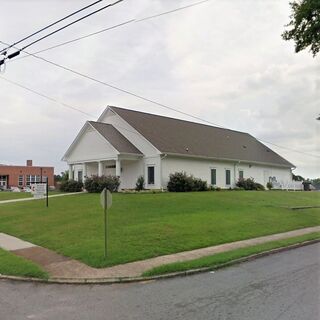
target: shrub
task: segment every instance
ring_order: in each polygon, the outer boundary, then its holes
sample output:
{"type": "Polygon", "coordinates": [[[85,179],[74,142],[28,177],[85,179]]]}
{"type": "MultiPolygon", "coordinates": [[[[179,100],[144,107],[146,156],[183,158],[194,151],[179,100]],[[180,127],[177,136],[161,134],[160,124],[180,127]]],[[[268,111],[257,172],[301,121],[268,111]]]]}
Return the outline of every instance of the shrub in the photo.
{"type": "Polygon", "coordinates": [[[268,182],[267,185],[266,185],[269,190],[270,190],[274,187],[273,186],[272,182],[268,182]]]}
{"type": "Polygon", "coordinates": [[[139,176],[137,179],[135,190],[138,191],[144,190],[145,188],[145,180],[143,176],[139,176]]]}
{"type": "Polygon", "coordinates": [[[115,176],[107,175],[109,176],[92,176],[86,179],[84,186],[86,190],[90,193],[100,193],[105,188],[112,192],[117,192],[120,185],[120,181],[119,177],[115,176]]]}
{"type": "Polygon", "coordinates": [[[202,180],[198,178],[193,178],[192,191],[206,191],[208,190],[207,183],[207,182],[202,180]]]}
{"type": "Polygon", "coordinates": [[[186,172],[175,172],[175,173],[169,175],[169,181],[167,187],[168,191],[173,192],[180,192],[199,191],[203,191],[207,190],[207,182],[197,178],[195,178],[191,175],[187,175],[186,172]]]}
{"type": "Polygon", "coordinates": [[[64,180],[66,181],[62,181],[60,185],[60,190],[66,192],[78,192],[82,191],[83,187],[83,183],[79,181],[71,180],[64,180]]]}
{"type": "Polygon", "coordinates": [[[239,179],[239,180],[236,184],[237,187],[242,188],[245,190],[265,190],[264,186],[260,184],[255,182],[253,178],[250,178],[246,179],[239,179]]]}

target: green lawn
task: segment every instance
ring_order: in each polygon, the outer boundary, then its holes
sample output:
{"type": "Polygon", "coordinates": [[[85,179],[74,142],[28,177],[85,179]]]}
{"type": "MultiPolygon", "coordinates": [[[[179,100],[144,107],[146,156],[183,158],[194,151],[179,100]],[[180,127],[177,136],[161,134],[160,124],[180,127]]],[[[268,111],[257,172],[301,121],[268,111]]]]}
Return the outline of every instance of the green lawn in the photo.
{"type": "Polygon", "coordinates": [[[28,198],[32,196],[31,193],[23,192],[13,192],[1,191],[0,194],[0,201],[6,200],[19,199],[24,198],[28,198]]]}
{"type": "Polygon", "coordinates": [[[222,191],[219,192],[138,194],[114,194],[110,218],[109,257],[104,260],[103,216],[98,194],[83,194],[65,197],[53,198],[49,200],[49,208],[45,208],[44,200],[0,205],[0,232],[5,232],[80,260],[90,265],[98,267],[109,266],[171,253],[240,240],[312,226],[320,225],[320,209],[291,210],[283,207],[288,206],[320,205],[320,192],[288,192],[222,191]]]}
{"type": "Polygon", "coordinates": [[[48,274],[42,270],[39,266],[21,257],[19,257],[11,253],[4,250],[0,249],[0,274],[18,276],[33,277],[46,279],[48,278],[48,274]]]}
{"type": "MultiPolygon", "coordinates": [[[[31,198],[32,196],[32,194],[28,192],[13,192],[1,191],[0,194],[0,201],[7,200],[19,199],[24,198],[31,198]]],[[[55,191],[49,191],[49,196],[59,194],[64,192],[53,190],[55,191]]]]}
{"type": "Polygon", "coordinates": [[[307,241],[313,240],[320,239],[320,232],[313,233],[287,239],[268,242],[264,244],[234,250],[209,256],[204,257],[197,259],[189,261],[166,264],[152,269],[144,273],[143,276],[152,276],[171,273],[184,271],[201,268],[214,268],[235,260],[242,258],[248,257],[252,255],[278,248],[286,247],[294,244],[298,244],[307,241]]]}

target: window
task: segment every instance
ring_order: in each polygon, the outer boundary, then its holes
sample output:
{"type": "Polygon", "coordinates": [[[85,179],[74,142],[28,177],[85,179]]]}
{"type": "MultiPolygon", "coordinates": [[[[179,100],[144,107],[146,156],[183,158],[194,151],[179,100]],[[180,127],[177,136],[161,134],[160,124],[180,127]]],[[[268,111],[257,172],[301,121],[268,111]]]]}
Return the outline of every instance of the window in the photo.
{"type": "Polygon", "coordinates": [[[154,166],[148,166],[148,183],[149,185],[153,185],[155,180],[154,166]]]}
{"type": "Polygon", "coordinates": [[[211,185],[216,185],[216,169],[214,168],[212,169],[211,170],[211,185]]]}
{"type": "Polygon", "coordinates": [[[41,182],[41,176],[39,175],[35,176],[37,175],[26,175],[26,185],[29,186],[32,184],[41,182]]]}
{"type": "Polygon", "coordinates": [[[18,186],[22,187],[23,185],[23,175],[19,175],[18,182],[18,186]]]}
{"type": "Polygon", "coordinates": [[[231,183],[231,171],[228,169],[226,169],[226,185],[230,185],[231,183]]]}
{"type": "Polygon", "coordinates": [[[82,182],[83,178],[83,176],[82,171],[78,171],[78,181],[81,182],[82,182]]]}
{"type": "Polygon", "coordinates": [[[244,171],[243,170],[239,170],[239,179],[243,179],[244,177],[244,171]]]}

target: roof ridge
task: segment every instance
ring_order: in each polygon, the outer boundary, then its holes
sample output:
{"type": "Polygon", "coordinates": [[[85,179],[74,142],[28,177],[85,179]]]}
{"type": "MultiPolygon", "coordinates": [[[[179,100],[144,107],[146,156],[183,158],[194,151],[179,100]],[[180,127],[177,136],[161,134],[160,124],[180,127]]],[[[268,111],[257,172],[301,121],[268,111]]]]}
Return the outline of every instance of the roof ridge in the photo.
{"type": "Polygon", "coordinates": [[[132,112],[133,112],[145,114],[153,116],[165,118],[183,122],[186,122],[202,126],[224,130],[226,130],[243,134],[249,135],[253,137],[250,133],[242,131],[217,126],[208,124],[203,124],[198,122],[186,120],[181,119],[157,114],[134,110],[120,107],[114,106],[107,106],[112,109],[114,108],[132,112]]]}

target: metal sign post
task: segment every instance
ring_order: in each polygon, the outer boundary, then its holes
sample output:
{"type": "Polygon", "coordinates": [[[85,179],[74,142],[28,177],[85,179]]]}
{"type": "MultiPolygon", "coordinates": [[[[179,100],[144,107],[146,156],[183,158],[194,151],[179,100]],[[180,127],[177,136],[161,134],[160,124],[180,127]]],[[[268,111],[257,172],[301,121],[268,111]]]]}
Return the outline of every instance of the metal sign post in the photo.
{"type": "Polygon", "coordinates": [[[112,205],[112,195],[110,191],[105,188],[104,188],[100,195],[100,201],[101,205],[104,210],[104,223],[105,229],[104,227],[105,235],[105,242],[104,251],[105,259],[107,256],[107,240],[108,218],[107,211],[112,205]]]}

